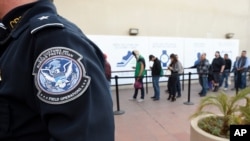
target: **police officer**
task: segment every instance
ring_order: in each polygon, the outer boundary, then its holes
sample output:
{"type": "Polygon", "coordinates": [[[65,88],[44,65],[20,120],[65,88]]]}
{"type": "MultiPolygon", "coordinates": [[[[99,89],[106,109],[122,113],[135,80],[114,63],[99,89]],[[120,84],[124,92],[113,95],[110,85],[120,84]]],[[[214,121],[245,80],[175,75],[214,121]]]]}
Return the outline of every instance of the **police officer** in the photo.
{"type": "Polygon", "coordinates": [[[109,95],[109,87],[106,82],[104,71],[104,63],[103,54],[96,45],[89,40],[76,26],[58,15],[55,6],[48,0],[36,1],[38,0],[0,0],[0,18],[3,24],[0,31],[3,38],[0,42],[0,104],[0,140],[3,141],[114,141],[114,123],[111,99],[109,95]]]}

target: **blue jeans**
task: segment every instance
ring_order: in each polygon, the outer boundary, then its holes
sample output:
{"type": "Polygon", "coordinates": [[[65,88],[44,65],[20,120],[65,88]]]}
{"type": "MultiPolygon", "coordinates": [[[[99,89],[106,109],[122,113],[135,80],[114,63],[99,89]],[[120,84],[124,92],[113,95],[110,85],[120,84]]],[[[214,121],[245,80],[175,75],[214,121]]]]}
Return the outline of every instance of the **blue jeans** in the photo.
{"type": "Polygon", "coordinates": [[[160,99],[160,92],[159,81],[160,77],[158,76],[153,76],[152,78],[154,91],[154,95],[155,99],[160,99]]]}
{"type": "Polygon", "coordinates": [[[241,73],[241,83],[240,88],[242,89],[246,88],[247,75],[246,71],[245,71],[241,73]]]}
{"type": "Polygon", "coordinates": [[[228,79],[230,72],[230,70],[224,70],[224,71],[221,78],[220,87],[223,85],[224,79],[225,81],[225,83],[224,88],[228,88],[228,79]]]}
{"type": "MultiPolygon", "coordinates": [[[[143,82],[143,78],[140,78],[139,80],[142,84],[142,88],[139,90],[141,90],[141,99],[144,99],[144,94],[145,96],[143,82]]],[[[138,94],[138,90],[140,89],[136,89],[135,90],[133,98],[136,99],[138,94]]]]}
{"type": "Polygon", "coordinates": [[[244,72],[238,71],[235,73],[235,80],[236,78],[235,83],[235,88],[237,89],[238,88],[242,89],[246,88],[246,82],[247,76],[245,75],[247,75],[245,71],[244,72]]]}
{"type": "Polygon", "coordinates": [[[204,77],[200,76],[199,78],[199,82],[202,88],[201,93],[200,91],[201,95],[206,95],[207,93],[208,81],[207,77],[204,77]]]}

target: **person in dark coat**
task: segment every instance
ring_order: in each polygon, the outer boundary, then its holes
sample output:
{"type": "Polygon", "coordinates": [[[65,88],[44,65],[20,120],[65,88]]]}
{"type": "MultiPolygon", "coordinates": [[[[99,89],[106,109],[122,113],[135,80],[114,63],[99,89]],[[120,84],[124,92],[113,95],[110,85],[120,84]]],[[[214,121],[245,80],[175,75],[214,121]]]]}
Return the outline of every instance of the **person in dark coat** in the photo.
{"type": "Polygon", "coordinates": [[[151,68],[152,75],[152,79],[154,91],[154,96],[152,97],[151,98],[156,101],[160,99],[160,92],[159,81],[161,74],[162,70],[161,63],[158,58],[157,58],[153,55],[149,55],[149,60],[152,61],[153,61],[153,66],[151,68]]]}
{"type": "Polygon", "coordinates": [[[225,62],[223,58],[220,56],[220,52],[218,51],[216,51],[215,54],[215,58],[213,60],[211,66],[212,64],[213,73],[213,77],[214,81],[213,79],[214,85],[214,92],[217,92],[219,88],[220,83],[222,75],[224,71],[225,66],[225,62]]]}

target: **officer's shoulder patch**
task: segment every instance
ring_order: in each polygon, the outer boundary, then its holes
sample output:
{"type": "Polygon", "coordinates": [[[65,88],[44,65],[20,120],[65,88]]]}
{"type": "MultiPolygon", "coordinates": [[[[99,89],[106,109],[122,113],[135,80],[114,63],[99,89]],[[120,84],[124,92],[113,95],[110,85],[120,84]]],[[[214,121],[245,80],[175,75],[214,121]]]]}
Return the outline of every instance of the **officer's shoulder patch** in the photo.
{"type": "Polygon", "coordinates": [[[90,84],[91,78],[86,75],[85,67],[81,61],[82,57],[80,54],[73,50],[65,47],[52,47],[42,52],[38,57],[35,62],[33,70],[33,74],[35,77],[35,83],[38,90],[38,94],[37,95],[39,99],[46,103],[53,104],[61,104],[69,102],[77,98],[83,94],[87,89],[90,84]]]}
{"type": "Polygon", "coordinates": [[[40,15],[35,17],[31,19],[30,20],[30,33],[33,34],[34,34],[43,29],[50,27],[64,28],[64,24],[60,21],[58,16],[54,15],[40,15]]]}

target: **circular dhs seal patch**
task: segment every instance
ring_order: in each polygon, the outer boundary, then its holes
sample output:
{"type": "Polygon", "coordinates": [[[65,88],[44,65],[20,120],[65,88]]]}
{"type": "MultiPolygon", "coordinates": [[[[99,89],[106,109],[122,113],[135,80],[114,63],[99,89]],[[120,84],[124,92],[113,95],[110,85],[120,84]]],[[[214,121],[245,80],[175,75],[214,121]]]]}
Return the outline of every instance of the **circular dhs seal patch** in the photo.
{"type": "Polygon", "coordinates": [[[38,57],[35,63],[33,71],[33,75],[35,75],[35,80],[36,86],[38,90],[38,97],[43,101],[50,104],[62,104],[73,100],[77,98],[85,92],[88,87],[90,83],[90,77],[86,76],[85,68],[81,62],[82,56],[78,53],[68,48],[62,47],[55,47],[48,49],[41,53],[38,57]]]}

